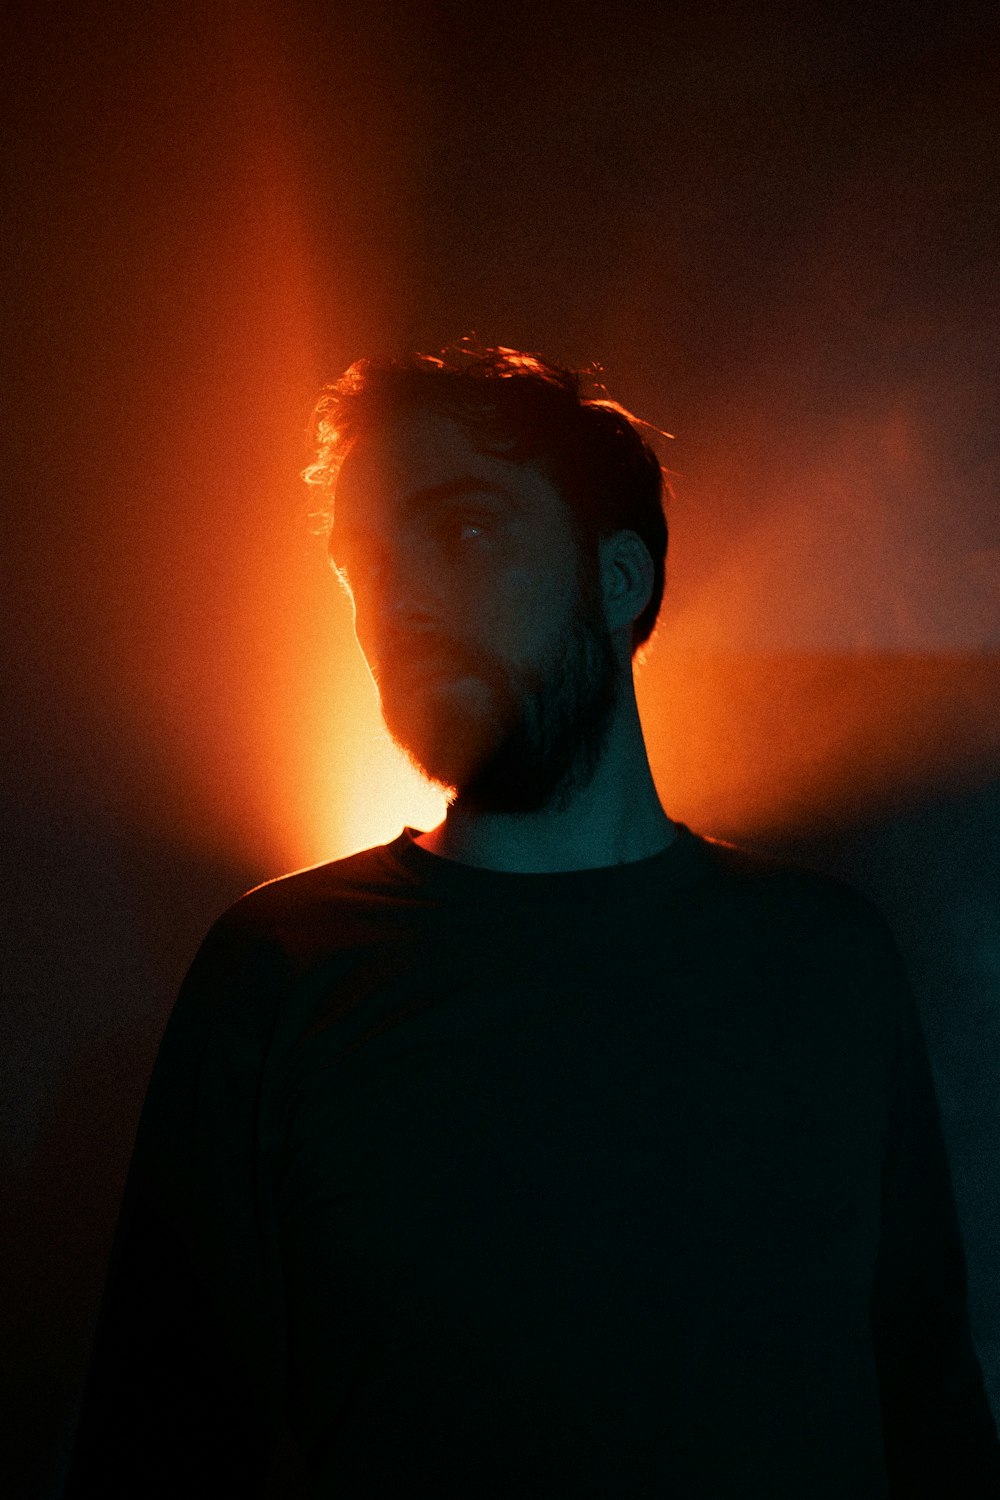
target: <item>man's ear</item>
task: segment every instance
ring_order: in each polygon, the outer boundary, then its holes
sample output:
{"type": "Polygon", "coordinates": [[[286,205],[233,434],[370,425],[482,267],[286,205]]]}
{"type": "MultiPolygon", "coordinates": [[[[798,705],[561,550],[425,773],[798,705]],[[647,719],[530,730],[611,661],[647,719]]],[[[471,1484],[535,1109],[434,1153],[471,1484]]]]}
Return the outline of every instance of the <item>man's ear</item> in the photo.
{"type": "Polygon", "coordinates": [[[637,533],[630,529],[623,529],[600,541],[601,577],[605,616],[610,632],[631,626],[647,605],[652,595],[654,580],[654,566],[649,551],[637,533]]]}

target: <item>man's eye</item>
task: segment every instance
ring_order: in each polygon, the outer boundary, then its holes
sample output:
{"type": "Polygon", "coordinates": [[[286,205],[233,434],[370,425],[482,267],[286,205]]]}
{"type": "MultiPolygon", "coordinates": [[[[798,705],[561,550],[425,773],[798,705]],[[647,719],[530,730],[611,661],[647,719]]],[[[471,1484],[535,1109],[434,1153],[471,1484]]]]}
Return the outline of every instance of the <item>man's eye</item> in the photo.
{"type": "Polygon", "coordinates": [[[488,534],[489,528],[488,522],[482,517],[471,515],[456,515],[449,520],[448,531],[450,537],[455,540],[465,542],[471,542],[480,539],[488,534]]]}

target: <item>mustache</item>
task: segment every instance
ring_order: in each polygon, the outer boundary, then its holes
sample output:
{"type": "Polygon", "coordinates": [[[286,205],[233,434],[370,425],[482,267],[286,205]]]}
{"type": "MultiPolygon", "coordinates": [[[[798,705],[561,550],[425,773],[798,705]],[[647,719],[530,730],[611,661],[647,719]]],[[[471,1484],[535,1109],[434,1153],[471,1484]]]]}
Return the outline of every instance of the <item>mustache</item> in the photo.
{"type": "Polygon", "coordinates": [[[434,631],[408,635],[397,633],[386,639],[375,681],[386,678],[401,684],[405,682],[408,672],[439,669],[459,675],[477,676],[497,691],[509,692],[508,677],[501,665],[485,653],[466,646],[459,645],[434,631]]]}
{"type": "Polygon", "coordinates": [[[444,637],[432,632],[422,632],[414,635],[394,635],[387,640],[383,654],[383,663],[392,667],[423,666],[441,666],[463,668],[471,665],[468,655],[444,637]]]}

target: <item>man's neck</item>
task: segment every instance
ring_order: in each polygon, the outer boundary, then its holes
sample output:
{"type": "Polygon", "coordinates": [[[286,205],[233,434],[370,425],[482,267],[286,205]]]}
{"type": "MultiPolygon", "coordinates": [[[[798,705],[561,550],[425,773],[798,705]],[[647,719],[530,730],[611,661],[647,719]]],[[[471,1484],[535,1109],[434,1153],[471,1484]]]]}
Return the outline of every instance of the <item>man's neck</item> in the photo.
{"type": "Polygon", "coordinates": [[[477,865],[484,870],[496,870],[511,874],[555,874],[567,870],[589,870],[614,864],[630,864],[636,859],[645,859],[670,847],[676,837],[676,825],[663,812],[663,820],[654,831],[647,829],[645,837],[625,838],[612,846],[595,847],[582,840],[551,841],[541,844],[529,838],[512,839],[506,834],[499,840],[486,833],[480,823],[456,836],[455,828],[448,829],[448,819],[424,834],[418,834],[414,841],[430,853],[465,864],[477,865]]]}
{"type": "Polygon", "coordinates": [[[460,798],[450,807],[444,822],[416,840],[426,850],[457,862],[508,873],[556,873],[629,863],[663,852],[674,840],[677,830],[661,804],[650,767],[632,681],[629,674],[599,765],[587,784],[578,791],[567,808],[523,814],[485,813],[463,807],[460,798]]]}
{"type": "Polygon", "coordinates": [[[430,853],[462,863],[508,873],[554,873],[628,863],[663,852],[676,838],[676,826],[657,801],[644,809],[644,815],[616,825],[611,819],[593,820],[537,816],[483,815],[473,816],[451,809],[442,823],[414,840],[430,853]]]}

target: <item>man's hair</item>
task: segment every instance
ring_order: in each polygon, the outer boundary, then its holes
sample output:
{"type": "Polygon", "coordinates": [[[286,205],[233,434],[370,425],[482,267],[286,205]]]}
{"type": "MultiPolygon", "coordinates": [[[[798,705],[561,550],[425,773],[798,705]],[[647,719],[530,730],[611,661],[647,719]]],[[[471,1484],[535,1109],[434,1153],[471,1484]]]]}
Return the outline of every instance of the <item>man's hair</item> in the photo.
{"type": "Polygon", "coordinates": [[[328,498],[320,519],[327,533],[332,525],[334,491],[341,464],[354,441],[392,419],[415,409],[429,409],[461,421],[478,450],[515,464],[532,463],[550,480],[565,502],[584,561],[597,559],[597,539],[627,528],[638,534],[652,558],[654,577],[650,601],[632,624],[632,657],[652,636],[663,598],[668,531],[663,502],[670,489],[664,467],[638,428],[639,424],[670,438],[607,397],[606,389],[587,371],[570,370],[514,348],[482,346],[468,335],[436,356],[414,353],[400,359],[359,359],[322,392],[314,410],[311,433],[318,457],[302,474],[307,483],[321,487],[328,498]],[[605,396],[582,394],[585,379],[605,396]]]}

